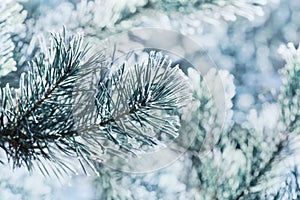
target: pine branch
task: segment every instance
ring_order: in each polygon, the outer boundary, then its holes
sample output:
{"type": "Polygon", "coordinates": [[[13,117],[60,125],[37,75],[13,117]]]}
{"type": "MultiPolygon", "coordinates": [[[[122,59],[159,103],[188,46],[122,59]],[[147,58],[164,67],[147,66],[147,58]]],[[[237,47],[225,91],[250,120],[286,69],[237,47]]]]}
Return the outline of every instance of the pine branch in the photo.
{"type": "Polygon", "coordinates": [[[299,102],[300,96],[300,79],[299,81],[300,73],[300,64],[299,60],[300,56],[300,48],[296,49],[293,44],[289,43],[286,48],[284,45],[279,48],[279,52],[282,56],[285,59],[286,63],[285,67],[281,70],[282,80],[283,83],[281,92],[279,96],[279,102],[281,106],[282,120],[283,123],[289,133],[296,132],[300,127],[300,121],[299,123],[300,115],[300,100],[299,102]]]}
{"type": "Polygon", "coordinates": [[[133,66],[122,65],[121,67],[111,74],[108,73],[99,83],[98,93],[96,97],[96,103],[100,127],[105,133],[107,138],[111,138],[117,144],[124,148],[137,150],[141,148],[141,145],[156,145],[162,142],[155,139],[165,135],[172,138],[176,138],[179,134],[180,114],[180,109],[188,103],[191,98],[189,87],[185,76],[178,67],[171,68],[171,63],[159,53],[150,53],[148,61],[142,64],[137,64],[133,66]],[[128,142],[129,138],[136,140],[137,146],[128,142]]]}
{"type": "Polygon", "coordinates": [[[263,166],[258,171],[257,175],[255,175],[251,177],[251,181],[249,183],[234,199],[237,200],[244,199],[248,196],[247,195],[251,194],[251,188],[259,184],[262,177],[266,175],[266,173],[270,171],[275,163],[276,163],[277,158],[281,155],[282,152],[285,148],[287,140],[287,138],[286,138],[282,140],[277,145],[275,150],[270,157],[263,166]]]}
{"type": "MultiPolygon", "coordinates": [[[[281,71],[283,81],[283,85],[279,97],[279,103],[281,107],[281,122],[284,128],[283,132],[283,136],[277,144],[275,149],[270,157],[267,162],[265,162],[264,166],[259,169],[257,175],[251,177],[251,180],[248,185],[235,199],[239,199],[247,197],[250,193],[251,188],[259,184],[260,179],[268,173],[272,168],[278,159],[281,155],[283,151],[290,147],[288,145],[293,137],[299,137],[299,133],[296,132],[299,130],[299,123],[300,109],[299,96],[300,92],[299,87],[300,82],[299,78],[300,72],[299,63],[300,53],[299,49],[296,49],[292,44],[288,44],[288,48],[282,46],[279,51],[287,62],[285,67],[281,71]]],[[[280,137],[280,134],[277,136],[280,137]]]]}
{"type": "Polygon", "coordinates": [[[174,138],[178,136],[180,124],[180,109],[187,104],[190,99],[188,80],[178,67],[171,68],[171,63],[160,54],[151,53],[148,60],[144,64],[123,65],[115,70],[106,63],[103,56],[96,55],[83,62],[87,53],[87,49],[82,47],[82,37],[74,37],[68,38],[58,35],[54,35],[50,49],[42,53],[31,62],[29,72],[22,74],[20,81],[20,87],[17,91],[9,87],[1,89],[0,146],[6,153],[8,161],[12,160],[14,168],[26,165],[30,171],[35,165],[45,174],[49,174],[45,162],[56,165],[52,167],[56,177],[63,170],[73,170],[63,163],[64,157],[78,160],[87,174],[86,165],[95,171],[95,161],[101,160],[101,155],[108,150],[116,151],[115,147],[105,145],[110,140],[128,152],[141,151],[141,146],[153,146],[163,142],[156,139],[164,135],[174,138]],[[98,84],[96,91],[93,84],[96,80],[98,84]],[[82,107],[86,112],[81,112],[82,107]]]}
{"type": "Polygon", "coordinates": [[[188,18],[189,14],[195,16],[201,22],[211,23],[213,21],[217,22],[220,18],[224,18],[227,20],[235,20],[238,16],[242,16],[251,20],[257,15],[262,15],[263,13],[261,6],[266,3],[266,1],[248,0],[250,1],[231,0],[227,1],[217,0],[186,0],[182,1],[176,0],[174,1],[170,0],[156,1],[158,0],[135,1],[104,1],[99,0],[91,1],[81,0],[74,8],[74,4],[65,2],[59,5],[56,9],[45,15],[41,12],[41,16],[37,20],[33,30],[34,34],[42,33],[59,30],[64,24],[68,24],[68,29],[75,33],[83,31],[88,38],[94,41],[105,39],[113,34],[128,30],[131,28],[136,27],[142,24],[145,20],[139,20],[142,18],[151,23],[152,17],[154,15],[160,16],[165,15],[165,17],[170,18],[170,24],[174,20],[178,21],[180,17],[182,25],[187,23],[183,20],[188,18]],[[71,10],[68,13],[64,13],[64,9],[71,10]],[[56,19],[61,16],[62,18],[59,23],[56,19]],[[47,23],[47,30],[45,30],[45,23],[47,23]]]}
{"type": "Polygon", "coordinates": [[[248,1],[244,2],[233,0],[226,1],[226,2],[218,0],[185,0],[181,1],[173,0],[163,0],[159,1],[155,0],[148,0],[147,3],[142,6],[138,7],[131,13],[126,11],[130,10],[125,7],[124,11],[119,19],[117,20],[115,25],[118,25],[120,22],[129,20],[136,17],[136,16],[145,12],[162,12],[171,14],[178,13],[185,14],[196,13],[202,10],[205,11],[211,10],[211,11],[219,14],[227,20],[235,20],[237,16],[242,16],[251,20],[253,19],[252,13],[254,15],[256,14],[261,15],[262,11],[259,6],[265,4],[265,1],[260,2],[254,1],[248,1]]]}
{"type": "Polygon", "coordinates": [[[53,45],[48,52],[42,53],[31,63],[29,72],[22,74],[20,81],[20,87],[17,92],[8,87],[1,89],[1,113],[0,117],[1,127],[0,131],[1,147],[6,153],[8,160],[13,160],[13,167],[19,167],[25,164],[29,170],[31,170],[35,160],[41,161],[41,157],[44,159],[49,160],[60,165],[64,165],[60,160],[59,156],[56,152],[58,148],[65,155],[76,157],[80,152],[86,149],[74,138],[79,135],[73,127],[74,123],[72,117],[72,91],[75,82],[78,77],[80,68],[85,65],[91,65],[91,63],[81,63],[86,53],[86,48],[82,49],[82,38],[78,37],[73,37],[68,40],[58,35],[53,37],[53,45]]]}
{"type": "Polygon", "coordinates": [[[172,18],[174,16],[179,15],[188,15],[192,13],[198,15],[203,20],[212,21],[208,19],[215,17],[206,13],[214,13],[218,16],[226,20],[235,21],[239,15],[253,21],[255,15],[263,15],[263,12],[260,6],[266,3],[265,1],[259,2],[255,1],[250,1],[242,2],[238,0],[223,1],[217,0],[187,0],[183,1],[171,0],[164,0],[160,1],[154,0],[149,0],[143,5],[136,5],[134,9],[126,6],[120,11],[121,15],[118,15],[117,21],[115,20],[113,28],[109,25],[105,26],[101,29],[101,34],[93,33],[87,33],[87,35],[98,38],[102,39],[112,34],[117,33],[124,30],[129,28],[128,25],[129,23],[131,27],[141,24],[139,20],[141,16],[150,15],[154,13],[167,13],[168,17],[172,18]],[[126,26],[122,25],[126,23],[126,26]]]}
{"type": "Polygon", "coordinates": [[[256,194],[256,198],[260,198],[260,197],[264,196],[264,198],[268,197],[268,199],[278,200],[281,199],[299,199],[300,197],[299,177],[298,166],[294,166],[290,171],[285,177],[285,180],[281,183],[279,187],[273,189],[275,190],[271,191],[264,191],[265,194],[256,194]]]}

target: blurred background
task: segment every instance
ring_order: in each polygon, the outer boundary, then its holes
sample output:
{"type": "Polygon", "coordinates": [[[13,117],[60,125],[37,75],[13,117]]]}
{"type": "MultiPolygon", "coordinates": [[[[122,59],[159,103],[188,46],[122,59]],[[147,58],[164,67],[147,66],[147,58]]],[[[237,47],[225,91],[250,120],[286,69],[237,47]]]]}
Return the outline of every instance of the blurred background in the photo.
{"type": "MultiPolygon", "coordinates": [[[[128,0],[120,2],[110,1],[88,1],[72,0],[68,1],[54,0],[32,0],[18,2],[22,7],[21,12],[26,13],[26,17],[17,15],[22,22],[11,39],[14,44],[14,61],[16,65],[16,71],[12,71],[0,77],[1,88],[9,82],[12,86],[18,87],[18,79],[21,73],[27,70],[26,63],[39,51],[37,47],[42,36],[48,37],[50,32],[61,31],[63,26],[72,33],[83,33],[91,44],[96,45],[101,41],[112,34],[129,30],[134,27],[154,27],[177,31],[182,34],[191,38],[202,48],[219,69],[227,70],[234,76],[233,82],[235,86],[233,102],[233,121],[242,124],[246,119],[251,109],[261,110],[264,104],[276,102],[276,97],[282,84],[278,71],[286,64],[277,52],[280,45],[292,42],[297,46],[300,41],[300,0],[267,0],[260,6],[263,10],[246,8],[245,13],[241,16],[232,8],[198,11],[194,9],[179,11],[171,7],[165,8],[163,4],[154,7],[145,0],[140,1],[128,0]]],[[[26,170],[18,169],[12,172],[9,166],[1,167],[0,178],[0,199],[102,199],[103,193],[108,194],[115,192],[110,190],[111,185],[119,186],[120,196],[130,196],[129,191],[135,194],[135,199],[187,199],[188,195],[185,193],[197,194],[196,183],[189,181],[189,174],[187,169],[191,166],[190,160],[186,160],[184,156],[170,166],[157,172],[140,175],[133,174],[105,173],[110,170],[104,167],[103,173],[105,178],[100,178],[82,176],[70,177],[63,180],[63,186],[57,181],[47,180],[36,174],[29,176],[26,170]]],[[[170,48],[178,49],[177,44],[181,44],[180,38],[171,38],[170,48]]],[[[271,109],[269,115],[275,110],[271,109]]]]}

